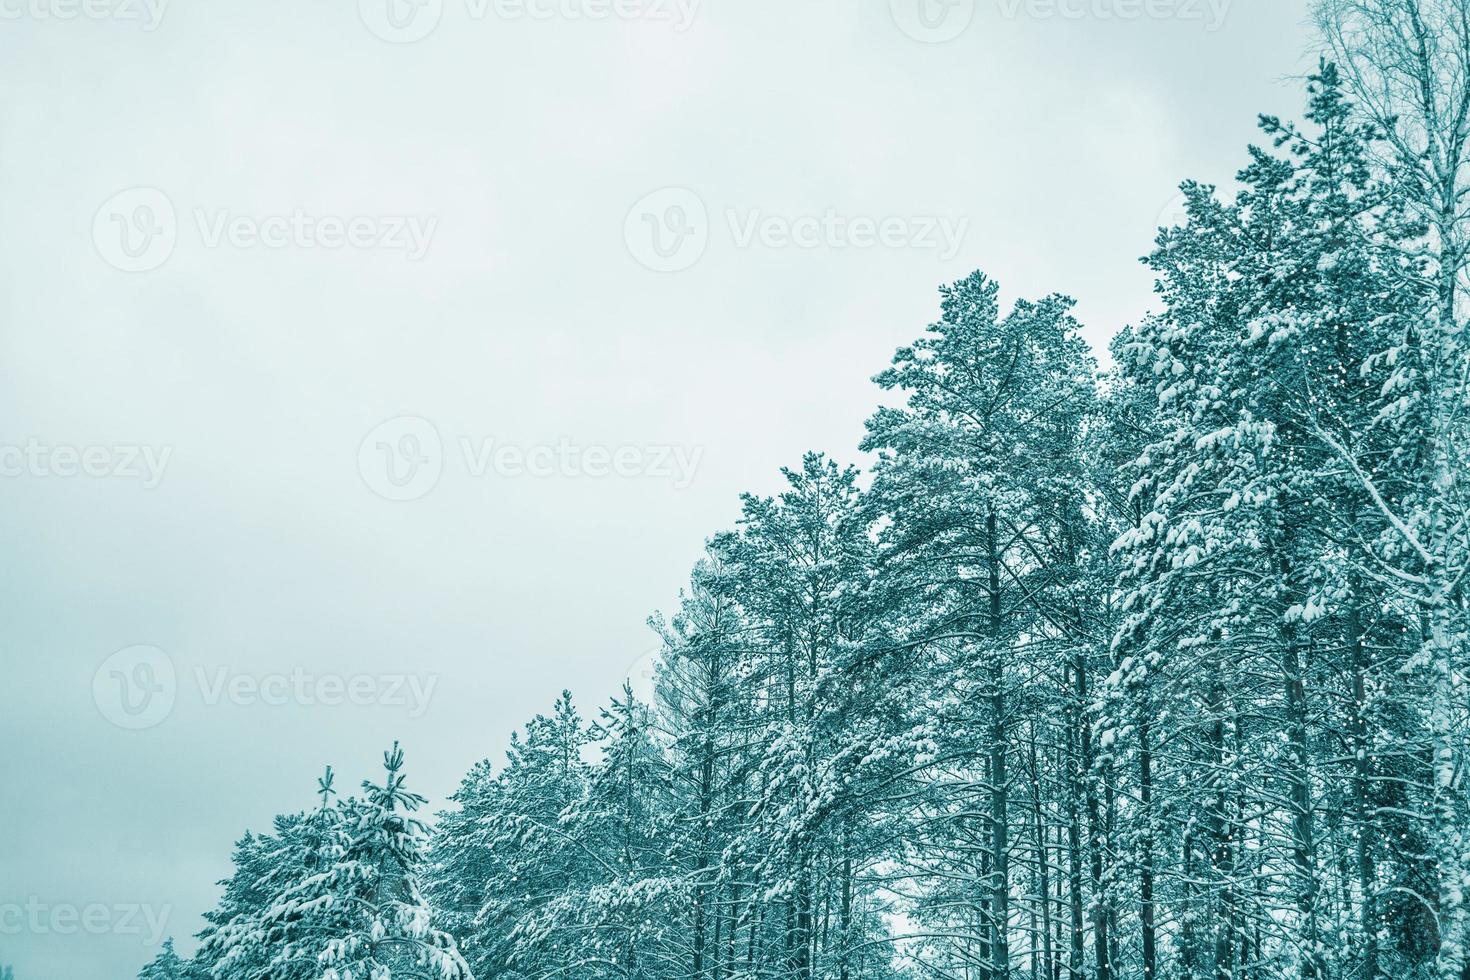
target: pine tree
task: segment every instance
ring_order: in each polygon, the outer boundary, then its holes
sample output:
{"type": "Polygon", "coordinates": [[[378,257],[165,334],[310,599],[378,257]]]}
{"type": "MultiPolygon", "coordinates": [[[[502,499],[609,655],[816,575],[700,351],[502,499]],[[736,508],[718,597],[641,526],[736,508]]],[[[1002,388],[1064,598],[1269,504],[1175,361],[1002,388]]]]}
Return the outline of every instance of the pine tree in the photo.
{"type": "Polygon", "coordinates": [[[294,905],[305,913],[321,909],[342,919],[340,930],[327,937],[320,956],[322,980],[391,980],[395,977],[431,980],[473,980],[452,936],[435,927],[429,907],[421,895],[419,883],[426,827],[411,814],[425,802],[423,797],[404,789],[403,750],[396,744],[382,756],[385,773],[382,785],[364,781],[365,798],[346,808],[345,846],[331,850],[321,874],[312,877],[294,898],[294,905]]]}
{"type": "MultiPolygon", "coordinates": [[[[200,976],[190,962],[177,955],[172,937],[165,940],[161,951],[150,964],[145,965],[138,975],[138,980],[195,980],[200,976]]],[[[11,980],[8,968],[0,973],[0,980],[11,980]]]]}
{"type": "MultiPolygon", "coordinates": [[[[936,844],[940,855],[926,873],[945,883],[930,898],[935,926],[966,931],[978,938],[978,958],[989,976],[1007,976],[1017,956],[1010,943],[1018,925],[1012,865],[1021,826],[1015,809],[1020,731],[1029,727],[1031,744],[1061,737],[1067,746],[1057,778],[1065,799],[1036,796],[1054,772],[1030,772],[1033,817],[1040,806],[1042,821],[1029,820],[1031,876],[1051,870],[1047,834],[1053,821],[1066,822],[1070,969],[1083,970],[1083,907],[1092,906],[1095,956],[1101,976],[1109,975],[1111,921],[1098,892],[1104,850],[1101,801],[1091,777],[1094,745],[1089,686],[1104,645],[1081,586],[1080,570],[1100,552],[1088,513],[1089,486],[1080,448],[1096,410],[1094,367],[1065,297],[1018,303],[1008,315],[1000,314],[997,284],[978,273],[942,290],[942,316],[924,339],[899,351],[878,384],[908,393],[906,409],[882,408],[868,423],[867,449],[881,450],[873,493],[882,502],[887,523],[880,572],[892,599],[918,614],[907,626],[908,643],[942,659],[953,686],[913,739],[936,742],[931,823],[952,812],[936,844]],[[1043,734],[1022,722],[1032,710],[1063,720],[1060,730],[1043,734]],[[960,835],[975,858],[956,865],[948,834],[960,835]],[[967,894],[955,894],[953,881],[972,878],[967,894]],[[983,819],[976,819],[976,796],[984,798],[983,819]]],[[[1037,896],[1026,917],[1057,921],[1050,894],[1037,896]]],[[[1049,970],[1060,968],[1056,950],[1047,955],[1049,970]]],[[[1027,950],[1033,960],[1046,951],[1027,950]]]]}
{"type": "Polygon", "coordinates": [[[558,896],[516,922],[515,937],[519,948],[516,963],[555,964],[555,969],[591,978],[647,975],[655,969],[668,941],[673,912],[688,902],[683,880],[666,869],[668,846],[666,816],[670,811],[668,766],[654,738],[651,715],[626,685],[621,699],[614,699],[588,731],[599,760],[590,767],[585,795],[568,806],[559,817],[560,832],[588,858],[587,873],[576,882],[564,882],[558,896]]]}
{"type": "Polygon", "coordinates": [[[320,889],[329,865],[340,855],[346,843],[343,811],[335,800],[334,775],[329,766],[318,782],[319,804],[315,812],[276,818],[274,835],[246,836],[236,848],[236,872],[226,883],[220,906],[206,917],[210,924],[201,935],[199,962],[218,980],[251,980],[267,976],[274,980],[314,980],[320,976],[320,957],[327,941],[347,926],[343,911],[320,899],[320,889]]]}
{"type": "Polygon", "coordinates": [[[538,715],[512,738],[506,766],[497,778],[484,762],[467,777],[454,798],[460,809],[443,815],[433,844],[428,890],[449,912],[445,922],[461,924],[459,934],[473,970],[481,976],[534,976],[549,963],[547,951],[526,938],[531,922],[558,896],[597,881],[601,870],[573,829],[564,825],[563,814],[586,795],[590,771],[584,756],[589,743],[587,728],[569,693],[564,691],[549,715],[538,715]]]}

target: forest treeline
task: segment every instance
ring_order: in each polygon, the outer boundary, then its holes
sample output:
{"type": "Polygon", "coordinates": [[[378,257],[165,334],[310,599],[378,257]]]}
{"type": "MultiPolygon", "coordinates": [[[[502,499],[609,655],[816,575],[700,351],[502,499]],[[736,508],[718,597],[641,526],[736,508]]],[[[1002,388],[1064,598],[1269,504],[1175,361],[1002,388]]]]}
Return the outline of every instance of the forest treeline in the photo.
{"type": "Polygon", "coordinates": [[[738,526],[711,537],[676,610],[653,620],[663,646],[650,701],[625,694],[585,717],[567,693],[515,735],[505,763],[476,765],[438,819],[423,824],[396,745],[359,796],[338,797],[329,770],[317,805],[239,841],[223,895],[191,960],[167,950],[141,975],[150,980],[470,980],[815,980],[1275,980],[1470,978],[1470,799],[1467,795],[1470,350],[1465,329],[1470,56],[1468,0],[1334,0],[1320,9],[1326,58],[1308,82],[1302,123],[1265,118],[1232,195],[1186,183],[1187,222],[1161,232],[1150,256],[1161,311],[1115,337],[1111,370],[1100,371],[1064,296],[1002,304],[997,284],[979,272],[941,289],[939,318],[875,379],[892,397],[866,421],[867,474],[812,453],[788,471],[777,497],[745,496],[738,526]]]}

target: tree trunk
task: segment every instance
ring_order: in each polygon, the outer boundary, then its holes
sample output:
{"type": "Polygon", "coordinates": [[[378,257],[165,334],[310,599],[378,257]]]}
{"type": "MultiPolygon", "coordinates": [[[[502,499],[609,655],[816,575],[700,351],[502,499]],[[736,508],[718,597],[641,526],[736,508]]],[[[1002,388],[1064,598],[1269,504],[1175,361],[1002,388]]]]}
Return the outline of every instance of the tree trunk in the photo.
{"type": "Polygon", "coordinates": [[[991,848],[992,878],[991,913],[995,931],[991,951],[992,976],[999,980],[1009,977],[1008,925],[1009,921],[1008,758],[1005,682],[1005,660],[1001,647],[1001,574],[996,515],[991,510],[986,523],[989,565],[989,618],[991,631],[990,700],[990,770],[991,790],[990,813],[992,837],[991,848]]]}

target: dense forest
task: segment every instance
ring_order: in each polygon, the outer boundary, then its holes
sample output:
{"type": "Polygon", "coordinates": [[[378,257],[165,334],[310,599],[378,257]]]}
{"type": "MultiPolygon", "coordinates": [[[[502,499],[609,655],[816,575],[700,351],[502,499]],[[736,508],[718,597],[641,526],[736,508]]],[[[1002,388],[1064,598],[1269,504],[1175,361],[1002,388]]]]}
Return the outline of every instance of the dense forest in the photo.
{"type": "Polygon", "coordinates": [[[347,796],[327,770],[315,804],[245,836],[192,959],[167,948],[139,975],[146,980],[598,980],[878,980],[1217,980],[1470,978],[1470,634],[1466,579],[1470,564],[1470,340],[1466,333],[1470,119],[1470,0],[1328,0],[1319,9],[1324,58],[1307,81],[1301,122],[1265,117],[1231,192],[1186,182],[1187,222],[1161,231],[1150,256],[1160,312],[1117,334],[1103,371],[1061,294],[1002,304],[998,284],[979,272],[941,288],[938,318],[875,378],[888,403],[866,421],[866,473],[813,452],[786,471],[779,496],[745,496],[738,526],[711,537],[677,608],[651,620],[663,643],[651,699],[624,694],[590,711],[565,692],[515,734],[505,762],[477,764],[437,818],[406,782],[403,749],[387,750],[381,775],[347,796]]]}

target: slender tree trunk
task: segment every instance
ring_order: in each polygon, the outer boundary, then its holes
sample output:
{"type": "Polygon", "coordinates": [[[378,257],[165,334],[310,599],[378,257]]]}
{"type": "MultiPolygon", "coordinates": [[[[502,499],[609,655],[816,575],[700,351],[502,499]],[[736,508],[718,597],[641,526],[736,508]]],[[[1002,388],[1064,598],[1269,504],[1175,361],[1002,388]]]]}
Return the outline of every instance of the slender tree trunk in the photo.
{"type": "Polygon", "coordinates": [[[1155,897],[1153,783],[1151,734],[1147,708],[1145,704],[1138,723],[1139,755],[1139,791],[1142,827],[1140,844],[1140,914],[1142,973],[1143,980],[1158,980],[1155,897]]]}
{"type": "Polygon", "coordinates": [[[1295,866],[1297,881],[1295,888],[1303,951],[1300,969],[1303,980],[1319,980],[1324,974],[1317,911],[1319,885],[1316,863],[1316,842],[1308,766],[1307,711],[1300,630],[1289,625],[1284,632],[1282,672],[1285,687],[1286,731],[1288,746],[1288,792],[1292,809],[1292,861],[1295,866]]]}
{"type": "Polygon", "coordinates": [[[993,976],[1001,980],[1009,976],[1009,893],[1008,740],[1005,688],[1005,658],[1002,651],[1001,571],[996,516],[993,510],[987,515],[986,527],[989,564],[989,620],[991,634],[990,753],[992,856],[992,918],[994,925],[991,959],[993,976]]]}
{"type": "Polygon", "coordinates": [[[1220,889],[1214,925],[1213,971],[1216,980],[1232,980],[1235,958],[1235,938],[1238,927],[1235,888],[1235,846],[1232,837],[1233,825],[1230,809],[1230,788],[1227,783],[1225,768],[1225,747],[1224,694],[1217,676],[1213,681],[1208,701],[1214,720],[1210,726],[1209,747],[1214,791],[1208,810],[1207,821],[1210,835],[1212,876],[1220,889]]]}
{"type": "MultiPolygon", "coordinates": [[[[843,863],[842,889],[840,914],[841,946],[839,973],[839,980],[849,980],[850,972],[850,961],[853,893],[853,875],[852,858],[846,857],[843,863]]],[[[848,844],[845,839],[843,848],[846,852],[848,844]]]]}
{"type": "Polygon", "coordinates": [[[1202,945],[1200,937],[1201,899],[1198,883],[1202,862],[1197,855],[1198,843],[1195,829],[1191,827],[1185,830],[1180,842],[1179,866],[1182,870],[1183,896],[1180,919],[1180,959],[1186,976],[1195,980],[1203,977],[1202,960],[1202,945]]]}
{"type": "Polygon", "coordinates": [[[1075,656],[1073,667],[1078,704],[1077,716],[1080,763],[1089,833],[1089,854],[1091,881],[1093,891],[1091,909],[1097,976],[1098,980],[1112,980],[1112,961],[1108,909],[1103,886],[1104,830],[1093,767],[1095,762],[1093,749],[1091,724],[1088,718],[1089,704],[1089,679],[1085,651],[1080,649],[1075,656]]]}
{"type": "Polygon", "coordinates": [[[1085,969],[1085,929],[1081,819],[1077,785],[1079,780],[1076,760],[1075,725],[1069,725],[1069,730],[1066,798],[1068,815],[1067,828],[1068,880],[1070,910],[1070,945],[1068,967],[1072,980],[1083,977],[1085,969]]]}
{"type": "Polygon", "coordinates": [[[1037,719],[1031,722],[1028,749],[1031,774],[1031,792],[1033,835],[1035,841],[1038,876],[1037,892],[1041,905],[1041,926],[1042,958],[1045,977],[1054,980],[1056,973],[1055,955],[1052,943],[1052,910],[1050,869],[1040,782],[1040,762],[1036,738],[1037,719]]]}
{"type": "Polygon", "coordinates": [[[1359,980],[1376,980],[1380,977],[1377,911],[1377,875],[1374,848],[1376,835],[1371,787],[1372,760],[1368,734],[1367,677],[1370,666],[1363,636],[1359,587],[1355,580],[1350,589],[1350,599],[1347,617],[1347,642],[1353,662],[1352,686],[1353,708],[1351,727],[1354,782],[1353,791],[1357,814],[1357,825],[1355,853],[1360,905],[1359,916],[1361,949],[1358,974],[1359,980]]]}

